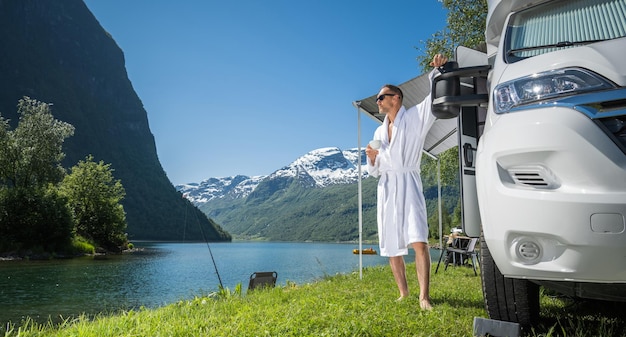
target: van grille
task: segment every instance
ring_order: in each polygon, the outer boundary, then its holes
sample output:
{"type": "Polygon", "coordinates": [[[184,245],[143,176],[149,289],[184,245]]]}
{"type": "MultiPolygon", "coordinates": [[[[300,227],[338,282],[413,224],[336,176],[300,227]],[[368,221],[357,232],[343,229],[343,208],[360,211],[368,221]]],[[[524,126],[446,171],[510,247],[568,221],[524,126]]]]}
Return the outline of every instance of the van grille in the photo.
{"type": "Polygon", "coordinates": [[[548,170],[541,166],[535,167],[516,167],[508,169],[508,172],[513,181],[516,185],[520,185],[536,189],[554,189],[559,187],[559,185],[555,178],[548,172],[548,170]]]}
{"type": "Polygon", "coordinates": [[[549,184],[541,177],[539,173],[523,173],[519,172],[513,174],[513,178],[516,183],[536,187],[545,187],[549,184]]]}

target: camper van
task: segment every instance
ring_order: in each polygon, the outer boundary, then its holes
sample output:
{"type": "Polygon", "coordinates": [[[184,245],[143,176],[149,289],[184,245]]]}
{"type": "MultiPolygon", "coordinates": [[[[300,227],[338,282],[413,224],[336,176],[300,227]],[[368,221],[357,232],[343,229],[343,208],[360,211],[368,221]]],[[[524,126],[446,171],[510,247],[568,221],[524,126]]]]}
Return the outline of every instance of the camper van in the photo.
{"type": "Polygon", "coordinates": [[[460,47],[453,61],[446,65],[443,74],[433,80],[433,111],[438,118],[458,118],[459,152],[461,180],[463,229],[468,235],[480,238],[482,284],[487,312],[492,319],[531,325],[539,318],[539,288],[543,287],[572,297],[626,302],[626,0],[491,0],[488,4],[485,53],[460,47]]]}

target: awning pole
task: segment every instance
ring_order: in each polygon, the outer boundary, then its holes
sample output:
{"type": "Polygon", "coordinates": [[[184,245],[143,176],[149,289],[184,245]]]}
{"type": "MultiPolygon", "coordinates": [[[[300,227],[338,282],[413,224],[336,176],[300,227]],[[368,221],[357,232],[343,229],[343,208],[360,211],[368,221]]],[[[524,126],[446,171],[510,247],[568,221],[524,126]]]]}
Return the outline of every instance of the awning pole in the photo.
{"type": "Polygon", "coordinates": [[[362,216],[362,163],[361,136],[361,115],[359,107],[360,107],[361,102],[356,100],[355,105],[357,113],[357,119],[358,131],[357,135],[358,149],[358,221],[359,243],[359,278],[362,279],[363,278],[362,267],[362,221],[363,223],[362,216]]]}
{"type": "Polygon", "coordinates": [[[442,210],[441,189],[441,179],[440,156],[438,156],[437,159],[437,169],[438,191],[438,207],[439,217],[438,215],[439,221],[439,246],[443,253],[442,236],[442,210]]]}

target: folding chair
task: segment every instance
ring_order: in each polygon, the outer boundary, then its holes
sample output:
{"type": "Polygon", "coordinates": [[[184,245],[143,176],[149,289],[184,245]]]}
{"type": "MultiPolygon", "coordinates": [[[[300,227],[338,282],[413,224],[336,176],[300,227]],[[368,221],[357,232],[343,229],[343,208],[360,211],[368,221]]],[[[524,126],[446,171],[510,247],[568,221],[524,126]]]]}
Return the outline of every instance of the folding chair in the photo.
{"type": "Polygon", "coordinates": [[[251,274],[249,282],[248,291],[258,288],[265,287],[274,287],[276,283],[277,277],[277,272],[256,272],[251,274]]]}
{"type": "MultiPolygon", "coordinates": [[[[443,257],[449,253],[453,255],[458,254],[461,259],[461,263],[466,259],[471,259],[473,268],[475,275],[477,275],[476,266],[478,262],[478,255],[475,249],[476,243],[478,242],[478,238],[471,238],[465,248],[459,248],[449,247],[445,246],[440,256],[435,273],[437,273],[438,269],[443,257]]],[[[446,259],[445,264],[444,270],[447,270],[448,265],[451,263],[450,259],[446,259]]]]}

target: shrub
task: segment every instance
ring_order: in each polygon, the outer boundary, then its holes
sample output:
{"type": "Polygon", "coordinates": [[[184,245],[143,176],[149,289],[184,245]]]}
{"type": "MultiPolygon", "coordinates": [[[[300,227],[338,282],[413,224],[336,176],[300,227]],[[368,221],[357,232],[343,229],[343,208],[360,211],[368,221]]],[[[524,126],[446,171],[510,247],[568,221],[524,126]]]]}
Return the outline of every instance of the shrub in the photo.
{"type": "Polygon", "coordinates": [[[95,254],[95,248],[93,244],[89,242],[81,236],[75,236],[72,240],[70,248],[69,254],[74,255],[83,255],[87,254],[91,255],[95,254]]]}
{"type": "Polygon", "coordinates": [[[67,199],[59,194],[55,187],[47,188],[19,188],[3,189],[0,195],[0,236],[4,241],[21,243],[20,249],[29,250],[38,247],[50,252],[66,247],[70,242],[74,226],[73,218],[67,204],[67,199]]]}

